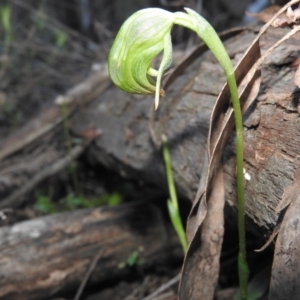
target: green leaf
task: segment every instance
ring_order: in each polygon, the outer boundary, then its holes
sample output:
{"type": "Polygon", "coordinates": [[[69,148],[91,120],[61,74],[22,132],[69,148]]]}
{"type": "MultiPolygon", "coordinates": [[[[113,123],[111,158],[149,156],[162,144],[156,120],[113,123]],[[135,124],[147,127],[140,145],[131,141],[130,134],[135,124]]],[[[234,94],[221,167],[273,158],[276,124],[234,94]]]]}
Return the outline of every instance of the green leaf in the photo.
{"type": "Polygon", "coordinates": [[[43,195],[39,195],[37,200],[34,206],[35,209],[39,212],[45,214],[52,214],[57,212],[57,210],[56,206],[51,200],[49,197],[43,195]]]}
{"type": "MultiPolygon", "coordinates": [[[[248,291],[247,300],[256,300],[263,296],[266,292],[269,286],[270,277],[271,269],[269,265],[253,277],[253,279],[249,282],[248,287],[248,291]]],[[[234,300],[241,300],[240,292],[234,296],[234,300]]]]}

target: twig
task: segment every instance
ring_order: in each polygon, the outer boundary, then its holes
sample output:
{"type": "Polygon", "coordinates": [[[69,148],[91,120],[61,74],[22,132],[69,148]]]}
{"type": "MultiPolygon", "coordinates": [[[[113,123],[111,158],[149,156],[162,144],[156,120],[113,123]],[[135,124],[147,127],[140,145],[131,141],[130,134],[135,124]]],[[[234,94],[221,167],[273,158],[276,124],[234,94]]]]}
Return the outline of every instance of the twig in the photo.
{"type": "Polygon", "coordinates": [[[151,294],[141,300],[151,300],[156,299],[156,298],[159,294],[163,292],[167,289],[179,282],[181,275],[182,274],[178,274],[172,279],[158,288],[158,289],[151,294]]]}
{"type": "Polygon", "coordinates": [[[87,283],[89,278],[94,270],[98,262],[104,253],[104,249],[103,248],[99,250],[99,251],[93,260],[80,285],[74,298],[74,300],[79,300],[85,287],[87,283]]]}

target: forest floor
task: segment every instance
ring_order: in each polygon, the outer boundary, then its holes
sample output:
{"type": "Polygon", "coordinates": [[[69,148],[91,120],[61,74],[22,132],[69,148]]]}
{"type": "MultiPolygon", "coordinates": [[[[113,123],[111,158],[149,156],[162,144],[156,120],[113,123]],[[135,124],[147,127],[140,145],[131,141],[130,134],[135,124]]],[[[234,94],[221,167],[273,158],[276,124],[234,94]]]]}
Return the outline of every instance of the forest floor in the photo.
{"type": "MultiPolygon", "coordinates": [[[[113,26],[108,16],[104,17],[104,21],[95,19],[91,21],[93,27],[84,27],[84,15],[80,18],[73,1],[72,7],[66,7],[67,1],[61,1],[62,5],[58,7],[49,1],[43,1],[38,5],[34,0],[26,1],[13,0],[8,1],[11,12],[5,12],[5,6],[0,6],[0,18],[6,14],[10,15],[8,28],[0,35],[4,37],[0,44],[0,143],[4,142],[8,137],[12,136],[28,123],[33,117],[53,106],[53,101],[66,91],[82,81],[98,70],[106,68],[106,59],[117,25],[113,26]]],[[[176,298],[182,261],[180,259],[170,264],[153,266],[145,269],[137,265],[127,266],[128,270],[126,277],[115,279],[105,284],[107,286],[88,285],[80,299],[89,300],[148,300],[152,299],[161,300],[175,300],[176,298]],[[159,288],[165,288],[160,292],[153,295],[159,288]]],[[[40,184],[30,197],[31,201],[7,214],[7,219],[2,221],[2,226],[9,226],[18,222],[52,213],[68,210],[72,207],[76,209],[87,206],[80,200],[76,205],[76,192],[72,175],[65,169],[56,179],[52,178],[40,184]]],[[[229,238],[228,243],[224,245],[222,260],[222,271],[220,275],[220,284],[216,299],[221,300],[231,299],[237,292],[238,281],[236,273],[237,235],[235,229],[228,226],[226,234],[229,238]]],[[[103,171],[109,174],[105,182],[99,182],[100,179],[84,158],[77,161],[77,167],[81,172],[89,175],[79,175],[81,188],[96,197],[112,195],[121,189],[113,186],[119,185],[121,178],[116,174],[112,174],[103,167],[103,171]]],[[[269,257],[271,252],[267,251],[258,256],[249,255],[249,259],[258,271],[262,265],[268,265],[269,257]]],[[[259,248],[261,242],[249,233],[248,245],[253,249],[259,248]]],[[[58,296],[62,299],[73,299],[77,290],[72,290],[66,295],[58,296]]],[[[114,15],[111,11],[116,2],[112,1],[111,6],[107,8],[107,15],[114,15]]],[[[116,12],[116,25],[121,22],[120,14],[116,12]]],[[[181,32],[177,32],[177,37],[181,44],[186,41],[179,40],[181,32]]],[[[132,196],[132,189],[123,200],[128,201],[128,194],[132,196]]],[[[98,6],[94,8],[98,13],[102,8],[98,6]]],[[[222,16],[224,21],[220,25],[226,24],[226,18],[222,16]]],[[[228,21],[226,27],[233,25],[228,21]]],[[[122,185],[126,190],[127,183],[122,185]]],[[[145,1],[148,5],[152,1],[145,1]]]]}

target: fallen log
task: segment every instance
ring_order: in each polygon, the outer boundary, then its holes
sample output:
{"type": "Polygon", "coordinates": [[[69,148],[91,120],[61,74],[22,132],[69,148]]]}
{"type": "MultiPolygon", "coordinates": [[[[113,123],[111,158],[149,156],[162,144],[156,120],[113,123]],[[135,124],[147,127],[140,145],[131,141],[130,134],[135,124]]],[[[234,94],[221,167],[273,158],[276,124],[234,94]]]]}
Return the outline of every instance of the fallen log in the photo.
{"type": "MultiPolygon", "coordinates": [[[[88,107],[82,115],[73,117],[73,132],[78,131],[88,122],[104,132],[89,149],[89,158],[118,172],[124,177],[137,178],[141,181],[154,184],[160,187],[167,187],[160,150],[160,140],[162,132],[168,137],[177,188],[182,197],[192,200],[195,196],[200,177],[206,142],[210,114],[216,98],[225,80],[222,70],[210,54],[204,53],[192,65],[178,75],[175,81],[169,87],[158,111],[153,116],[152,107],[152,98],[135,96],[113,89],[108,90],[88,107]]],[[[300,91],[292,82],[299,55],[298,34],[288,40],[271,55],[262,66],[262,82],[260,92],[254,104],[249,108],[244,117],[245,137],[245,170],[247,174],[246,187],[246,211],[249,219],[261,229],[253,228],[258,232],[271,232],[279,219],[276,209],[286,186],[292,183],[295,170],[299,167],[298,150],[300,145],[299,126],[299,101],[300,91]]],[[[227,205],[235,207],[235,172],[234,133],[224,153],[224,161],[227,205]]],[[[254,30],[244,30],[224,43],[235,64],[257,34],[254,30]]],[[[285,31],[271,28],[261,40],[262,53],[274,44],[285,31]]]]}
{"type": "Polygon", "coordinates": [[[128,272],[128,268],[120,268],[120,264],[126,265],[126,261],[134,251],[138,251],[137,264],[141,264],[141,268],[152,266],[156,264],[167,264],[181,258],[182,252],[173,231],[168,229],[158,208],[148,203],[142,202],[121,205],[117,207],[111,207],[82,210],[57,214],[31,220],[0,228],[0,299],[27,300],[37,300],[48,299],[53,296],[71,291],[75,294],[77,289],[94,258],[101,248],[103,252],[89,280],[90,285],[97,283],[98,288],[103,283],[114,280],[128,272]]]}

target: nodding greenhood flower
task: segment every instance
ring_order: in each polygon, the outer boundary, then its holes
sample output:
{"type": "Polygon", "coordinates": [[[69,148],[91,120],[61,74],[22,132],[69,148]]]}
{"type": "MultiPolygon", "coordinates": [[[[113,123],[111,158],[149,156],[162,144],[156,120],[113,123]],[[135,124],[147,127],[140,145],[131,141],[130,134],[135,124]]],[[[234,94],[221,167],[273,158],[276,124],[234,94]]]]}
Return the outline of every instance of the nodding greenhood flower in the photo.
{"type": "Polygon", "coordinates": [[[122,26],[114,42],[109,55],[108,65],[111,78],[116,85],[127,92],[141,94],[155,94],[155,109],[158,107],[160,95],[164,96],[164,92],[161,86],[161,82],[163,74],[171,64],[172,58],[171,29],[174,24],[183,26],[195,31],[208,47],[219,62],[225,72],[233,106],[236,134],[236,154],[237,176],[238,212],[239,243],[240,251],[239,249],[238,264],[241,295],[241,299],[247,300],[247,290],[248,268],[246,260],[245,234],[244,187],[243,160],[243,129],[242,116],[233,66],[227,53],[217,34],[209,23],[192,9],[185,8],[186,13],[180,12],[171,13],[162,9],[154,8],[148,8],[137,12],[130,17],[122,26]],[[163,58],[157,71],[151,67],[152,60],[163,50],[163,58]],[[155,83],[152,77],[157,78],[155,83]]]}
{"type": "Polygon", "coordinates": [[[114,42],[109,55],[108,63],[108,67],[111,79],[117,86],[127,92],[139,94],[155,94],[155,109],[158,107],[160,95],[164,96],[164,92],[161,86],[162,76],[171,64],[172,58],[171,29],[174,24],[181,25],[197,33],[197,34],[208,47],[219,62],[225,72],[231,96],[235,119],[236,139],[237,183],[238,207],[238,211],[240,246],[239,259],[238,263],[239,267],[239,275],[241,290],[241,299],[247,299],[247,287],[248,269],[246,261],[245,242],[244,207],[244,185],[243,162],[243,129],[242,116],[233,66],[227,53],[217,34],[209,23],[192,9],[185,8],[186,13],[180,12],[173,13],[157,8],[148,8],[137,12],[130,17],[122,26],[114,42]],[[151,67],[152,60],[163,50],[163,56],[158,71],[151,67]],[[156,76],[156,82],[152,78],[156,76]]]}
{"type": "Polygon", "coordinates": [[[127,92],[137,94],[155,94],[155,108],[157,108],[159,103],[159,95],[164,96],[164,91],[161,86],[162,77],[171,64],[172,58],[171,28],[174,24],[181,25],[195,31],[199,36],[207,45],[222,65],[226,74],[229,72],[233,74],[233,68],[229,58],[222,44],[214,30],[208,22],[194,11],[185,7],[187,13],[179,12],[172,13],[158,8],[146,8],[135,13],[124,22],[114,42],[109,55],[108,64],[109,73],[112,80],[118,87],[127,92]],[[158,71],[151,67],[152,60],[163,50],[163,56],[158,71]],[[153,77],[157,78],[155,83],[153,77]]]}

